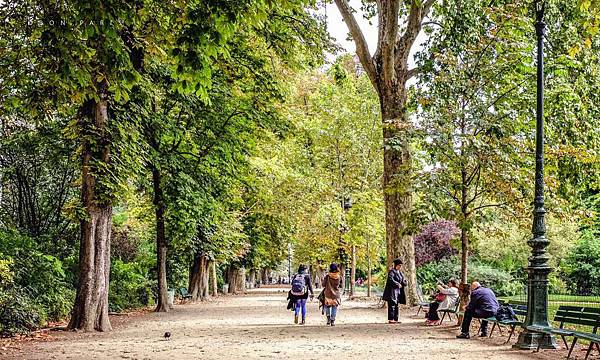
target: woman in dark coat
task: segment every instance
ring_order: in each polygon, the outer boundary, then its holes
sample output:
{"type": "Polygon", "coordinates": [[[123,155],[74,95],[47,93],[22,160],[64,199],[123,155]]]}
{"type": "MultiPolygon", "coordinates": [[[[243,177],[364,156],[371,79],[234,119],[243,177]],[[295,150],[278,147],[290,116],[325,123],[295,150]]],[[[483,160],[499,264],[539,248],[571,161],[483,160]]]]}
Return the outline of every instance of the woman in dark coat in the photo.
{"type": "Polygon", "coordinates": [[[387,301],[388,309],[388,323],[398,323],[398,308],[399,304],[406,304],[406,297],[404,289],[407,283],[403,274],[400,270],[403,262],[399,259],[395,259],[393,262],[395,266],[389,271],[382,299],[387,301]]]}

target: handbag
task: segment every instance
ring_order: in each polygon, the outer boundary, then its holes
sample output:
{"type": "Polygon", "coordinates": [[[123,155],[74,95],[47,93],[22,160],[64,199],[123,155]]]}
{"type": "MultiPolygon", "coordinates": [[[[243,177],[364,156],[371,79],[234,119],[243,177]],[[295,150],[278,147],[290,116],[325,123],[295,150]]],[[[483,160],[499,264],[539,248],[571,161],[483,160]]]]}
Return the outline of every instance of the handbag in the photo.
{"type": "Polygon", "coordinates": [[[435,297],[435,301],[437,302],[441,302],[445,301],[446,297],[446,294],[440,293],[438,293],[435,297]]]}

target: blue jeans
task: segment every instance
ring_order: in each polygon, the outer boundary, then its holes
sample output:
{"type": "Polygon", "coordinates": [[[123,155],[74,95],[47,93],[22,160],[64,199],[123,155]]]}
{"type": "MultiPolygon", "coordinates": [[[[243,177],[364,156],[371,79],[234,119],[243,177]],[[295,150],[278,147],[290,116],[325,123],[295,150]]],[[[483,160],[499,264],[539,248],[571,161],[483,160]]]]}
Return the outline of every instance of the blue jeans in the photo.
{"type": "Polygon", "coordinates": [[[325,315],[327,316],[333,321],[335,320],[337,312],[337,307],[339,306],[329,306],[325,305],[324,307],[325,311],[325,315]]]}
{"type": "Polygon", "coordinates": [[[296,301],[295,312],[296,317],[299,313],[301,308],[302,312],[302,317],[303,319],[306,318],[306,314],[307,310],[306,307],[306,303],[307,299],[297,299],[296,301]]]}

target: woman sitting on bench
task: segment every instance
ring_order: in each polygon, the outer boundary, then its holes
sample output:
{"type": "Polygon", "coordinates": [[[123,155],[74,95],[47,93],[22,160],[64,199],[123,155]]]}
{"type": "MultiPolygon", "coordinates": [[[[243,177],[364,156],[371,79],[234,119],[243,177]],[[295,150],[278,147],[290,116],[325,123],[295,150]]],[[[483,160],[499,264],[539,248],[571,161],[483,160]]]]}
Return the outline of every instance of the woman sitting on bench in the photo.
{"type": "Polygon", "coordinates": [[[439,324],[440,320],[437,311],[439,310],[448,309],[454,306],[458,300],[459,295],[458,288],[458,281],[455,279],[450,279],[447,286],[443,285],[439,280],[437,285],[438,293],[434,301],[430,303],[428,312],[426,314],[427,319],[426,321],[426,325],[431,326],[439,324]]]}

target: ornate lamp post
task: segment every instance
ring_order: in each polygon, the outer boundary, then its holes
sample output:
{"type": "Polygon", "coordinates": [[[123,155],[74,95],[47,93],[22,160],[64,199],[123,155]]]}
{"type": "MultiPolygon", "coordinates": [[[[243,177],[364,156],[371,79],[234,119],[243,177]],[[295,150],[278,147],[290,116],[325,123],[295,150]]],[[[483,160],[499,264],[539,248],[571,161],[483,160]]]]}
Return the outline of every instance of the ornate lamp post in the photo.
{"type": "Polygon", "coordinates": [[[549,327],[547,308],[548,308],[548,275],[552,269],[548,263],[549,257],[545,251],[550,242],[545,236],[546,232],[544,201],[544,143],[543,120],[544,92],[544,71],[543,44],[546,31],[546,25],[543,21],[545,6],[544,0],[535,0],[537,47],[537,103],[536,126],[536,157],[535,192],[532,233],[533,237],[528,243],[532,250],[527,269],[528,275],[528,309],[527,316],[524,326],[525,330],[521,333],[517,343],[513,346],[520,349],[535,349],[542,340],[541,348],[558,348],[553,336],[543,336],[539,333],[528,331],[527,327],[549,327]]]}

